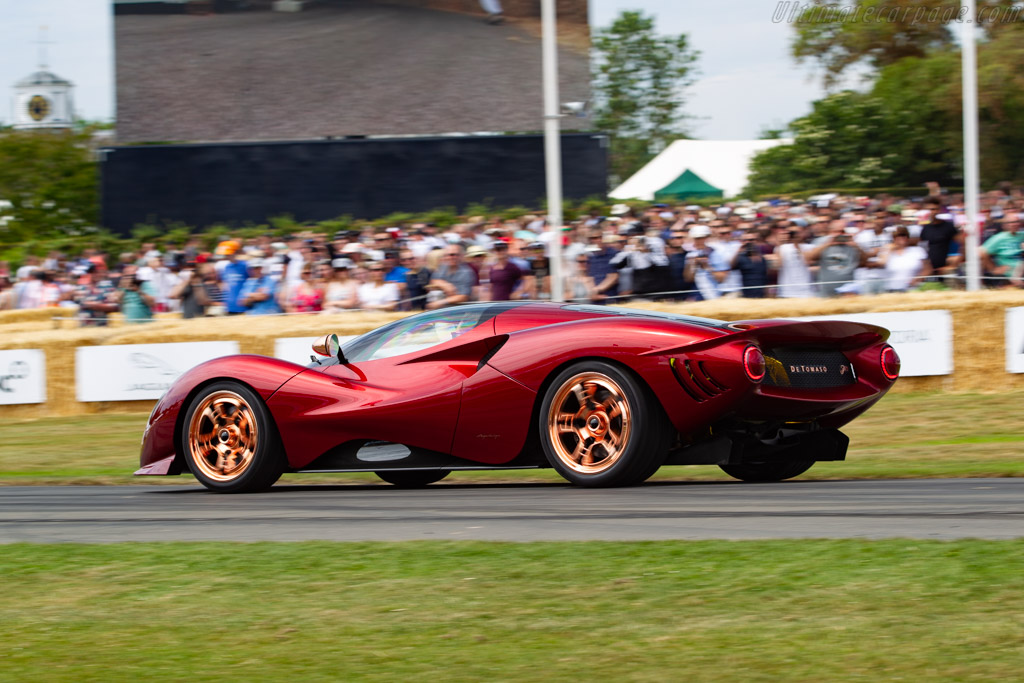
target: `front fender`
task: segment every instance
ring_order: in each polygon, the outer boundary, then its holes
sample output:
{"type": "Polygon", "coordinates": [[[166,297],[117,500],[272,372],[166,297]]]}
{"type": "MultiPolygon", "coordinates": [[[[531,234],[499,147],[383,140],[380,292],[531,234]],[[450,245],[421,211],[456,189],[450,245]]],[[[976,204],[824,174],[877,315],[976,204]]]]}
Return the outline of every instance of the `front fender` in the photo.
{"type": "Polygon", "coordinates": [[[143,435],[139,469],[135,474],[179,474],[183,470],[184,464],[180,456],[177,440],[183,417],[182,412],[198,391],[204,386],[218,380],[230,380],[240,382],[252,388],[265,402],[288,380],[307,369],[302,366],[278,359],[255,355],[235,355],[210,360],[191,369],[178,378],[153,409],[143,435]]]}

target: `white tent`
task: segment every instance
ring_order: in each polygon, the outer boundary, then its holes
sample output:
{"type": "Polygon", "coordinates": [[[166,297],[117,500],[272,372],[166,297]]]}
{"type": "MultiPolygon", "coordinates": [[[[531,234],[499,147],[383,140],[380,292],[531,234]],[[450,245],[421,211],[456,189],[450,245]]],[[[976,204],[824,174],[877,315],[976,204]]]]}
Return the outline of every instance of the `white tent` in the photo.
{"type": "Polygon", "coordinates": [[[610,193],[610,197],[617,199],[632,199],[653,200],[655,192],[666,186],[688,169],[710,184],[722,190],[726,197],[737,195],[747,184],[750,160],[756,153],[781,144],[791,144],[793,139],[777,139],[773,140],[678,140],[674,142],[622,184],[610,193]]]}

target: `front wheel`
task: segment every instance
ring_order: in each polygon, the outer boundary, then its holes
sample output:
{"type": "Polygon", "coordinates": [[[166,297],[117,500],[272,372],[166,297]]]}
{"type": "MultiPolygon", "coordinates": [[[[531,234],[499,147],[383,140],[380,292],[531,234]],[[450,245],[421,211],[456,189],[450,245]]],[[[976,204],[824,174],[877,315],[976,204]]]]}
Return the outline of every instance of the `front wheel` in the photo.
{"type": "Polygon", "coordinates": [[[789,460],[754,462],[732,465],[720,465],[721,469],[734,478],[747,482],[777,482],[792,478],[804,473],[813,465],[815,461],[799,459],[797,460],[789,460]]]}
{"type": "Polygon", "coordinates": [[[672,436],[671,426],[660,405],[647,387],[626,371],[608,362],[594,360],[575,363],[557,375],[546,392],[539,415],[539,435],[544,452],[551,466],[571,483],[590,487],[625,486],[645,481],[663,464],[672,436]]]}
{"type": "Polygon", "coordinates": [[[285,470],[285,460],[277,431],[267,408],[259,396],[247,386],[231,381],[223,381],[207,386],[193,399],[187,410],[181,437],[186,462],[193,475],[207,488],[216,492],[229,493],[261,491],[271,487],[285,470]]]}
{"type": "Polygon", "coordinates": [[[397,487],[402,488],[420,488],[439,481],[447,476],[451,472],[447,470],[383,470],[374,472],[380,479],[397,487]]]}

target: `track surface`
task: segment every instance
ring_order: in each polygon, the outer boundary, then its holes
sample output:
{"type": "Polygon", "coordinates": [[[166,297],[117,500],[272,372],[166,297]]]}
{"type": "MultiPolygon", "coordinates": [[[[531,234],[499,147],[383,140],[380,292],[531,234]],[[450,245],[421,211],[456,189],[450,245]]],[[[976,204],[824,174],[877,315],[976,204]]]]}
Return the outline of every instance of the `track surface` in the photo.
{"type": "Polygon", "coordinates": [[[556,484],[522,485],[437,485],[419,490],[402,490],[386,486],[282,486],[260,495],[216,495],[196,486],[0,487],[0,542],[101,542],[179,540],[240,541],[470,539],[512,541],[555,540],[616,540],[912,537],[926,539],[984,538],[1001,539],[1024,537],[1024,478],[1020,479],[958,479],[867,481],[796,481],[777,484],[704,483],[654,483],[626,489],[584,490],[556,484]]]}

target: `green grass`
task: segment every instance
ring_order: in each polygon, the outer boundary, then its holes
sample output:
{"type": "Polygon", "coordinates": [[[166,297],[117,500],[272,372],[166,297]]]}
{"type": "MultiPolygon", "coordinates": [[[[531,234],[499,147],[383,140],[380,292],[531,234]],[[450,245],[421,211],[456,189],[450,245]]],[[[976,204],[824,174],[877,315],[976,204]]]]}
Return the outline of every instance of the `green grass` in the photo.
{"type": "Polygon", "coordinates": [[[718,542],[602,543],[200,544],[10,545],[0,553],[0,679],[62,681],[105,680],[415,680],[692,681],[1019,680],[1024,653],[1024,591],[1019,590],[1024,542],[832,541],[718,542]]]}
{"type": "MultiPolygon", "coordinates": [[[[1024,391],[996,395],[902,394],[888,396],[844,430],[852,438],[847,462],[819,463],[801,478],[985,477],[1024,476],[1024,422],[1015,418],[1024,402],[1024,391]]],[[[138,449],[146,415],[96,415],[84,417],[10,421],[0,424],[0,484],[85,483],[159,483],[182,484],[193,480],[189,477],[132,478],[130,474],[138,467],[138,449]]],[[[526,481],[561,481],[552,471],[525,471],[456,473],[445,482],[526,481]]],[[[654,479],[728,479],[716,466],[663,468],[654,479]]],[[[372,474],[343,475],[286,475],[285,481],[345,483],[364,483],[380,481],[372,474]]]]}

